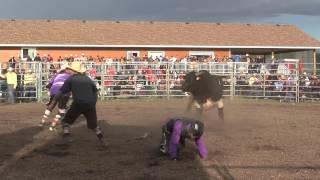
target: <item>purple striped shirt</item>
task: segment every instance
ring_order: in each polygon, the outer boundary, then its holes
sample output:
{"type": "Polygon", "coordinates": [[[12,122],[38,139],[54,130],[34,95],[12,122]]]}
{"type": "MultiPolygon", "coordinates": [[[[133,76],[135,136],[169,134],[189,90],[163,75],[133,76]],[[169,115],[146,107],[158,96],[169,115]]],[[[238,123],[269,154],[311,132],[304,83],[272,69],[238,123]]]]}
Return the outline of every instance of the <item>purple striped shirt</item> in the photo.
{"type": "Polygon", "coordinates": [[[56,74],[53,78],[52,76],[51,80],[48,82],[52,84],[52,85],[50,89],[50,94],[53,95],[57,95],[55,94],[59,93],[60,89],[64,83],[71,75],[71,74],[64,72],[62,73],[60,73],[56,74]]]}
{"type": "MultiPolygon", "coordinates": [[[[177,157],[178,147],[182,132],[183,128],[183,124],[182,121],[179,120],[175,122],[172,133],[171,134],[169,145],[169,154],[171,158],[175,158],[177,157]]],[[[204,141],[203,136],[199,137],[200,138],[195,139],[196,146],[201,158],[202,158],[206,159],[208,155],[208,151],[205,145],[204,141]]],[[[191,124],[187,125],[190,126],[190,125],[191,124]]]]}

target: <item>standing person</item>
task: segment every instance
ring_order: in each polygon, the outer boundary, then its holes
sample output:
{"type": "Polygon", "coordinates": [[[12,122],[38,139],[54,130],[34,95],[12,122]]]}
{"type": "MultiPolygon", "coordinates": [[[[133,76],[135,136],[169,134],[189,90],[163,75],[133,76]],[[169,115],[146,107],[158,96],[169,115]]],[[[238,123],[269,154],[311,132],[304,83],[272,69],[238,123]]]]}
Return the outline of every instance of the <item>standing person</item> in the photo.
{"type": "Polygon", "coordinates": [[[195,141],[197,148],[198,151],[201,158],[206,159],[208,155],[208,152],[206,147],[204,143],[203,135],[204,131],[204,124],[198,120],[197,120],[190,118],[180,117],[176,117],[178,118],[170,118],[168,122],[162,127],[162,138],[160,148],[160,152],[164,154],[169,154],[170,158],[176,161],[179,157],[179,152],[181,149],[181,145],[185,145],[185,139],[191,139],[195,141]]]}
{"type": "Polygon", "coordinates": [[[67,103],[69,99],[70,94],[66,94],[61,97],[58,101],[53,101],[54,97],[60,92],[60,89],[64,83],[73,73],[73,71],[69,70],[67,65],[62,65],[60,70],[55,76],[51,78],[47,86],[46,87],[50,89],[50,99],[44,114],[41,120],[40,125],[42,127],[46,124],[50,115],[52,111],[58,103],[58,113],[55,117],[51,123],[51,125],[48,130],[55,130],[56,126],[60,123],[62,117],[65,115],[67,103]]]}
{"type": "Polygon", "coordinates": [[[71,92],[73,97],[73,102],[70,108],[62,120],[63,124],[63,131],[64,137],[70,136],[70,127],[81,114],[83,114],[87,121],[87,127],[90,129],[95,131],[96,135],[102,144],[102,145],[106,146],[106,144],[103,140],[103,134],[100,128],[97,124],[97,116],[96,109],[97,95],[98,91],[94,82],[85,74],[84,75],[85,69],[80,62],[73,62],[71,67],[67,68],[71,70],[75,73],[71,77],[67,79],[61,88],[59,93],[55,96],[54,101],[58,100],[64,95],[71,92]]]}
{"type": "Polygon", "coordinates": [[[8,103],[10,104],[14,104],[15,102],[15,90],[17,86],[17,75],[14,71],[12,67],[10,67],[9,66],[8,71],[5,75],[5,77],[7,81],[7,89],[8,103]]]}
{"type": "Polygon", "coordinates": [[[9,67],[12,67],[14,70],[17,62],[14,56],[11,56],[11,57],[8,62],[9,67]]]}
{"type": "Polygon", "coordinates": [[[41,58],[39,53],[36,53],[38,54],[34,57],[34,61],[37,62],[41,62],[41,58]]]}

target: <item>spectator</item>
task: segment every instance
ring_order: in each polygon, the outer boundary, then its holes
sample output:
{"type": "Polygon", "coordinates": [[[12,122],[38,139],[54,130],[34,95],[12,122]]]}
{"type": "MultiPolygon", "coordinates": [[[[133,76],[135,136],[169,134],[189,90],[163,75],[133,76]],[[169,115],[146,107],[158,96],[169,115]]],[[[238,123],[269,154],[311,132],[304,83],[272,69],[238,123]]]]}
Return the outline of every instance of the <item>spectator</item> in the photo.
{"type": "Polygon", "coordinates": [[[59,56],[57,60],[59,62],[63,62],[65,60],[61,57],[63,56],[59,56]]]}
{"type": "Polygon", "coordinates": [[[7,82],[7,89],[8,103],[10,104],[14,104],[15,102],[15,90],[17,86],[17,75],[14,71],[13,67],[9,67],[8,70],[8,71],[5,75],[7,82]]]}
{"type": "Polygon", "coordinates": [[[49,53],[47,57],[47,62],[52,63],[53,62],[53,58],[49,53]]]}
{"type": "Polygon", "coordinates": [[[277,96],[281,97],[284,86],[284,83],[282,79],[284,78],[282,77],[281,79],[281,76],[278,76],[278,81],[274,82],[276,94],[277,96]]]}
{"type": "Polygon", "coordinates": [[[32,60],[30,56],[28,54],[26,62],[27,61],[28,62],[32,62],[32,60]]]}
{"type": "Polygon", "coordinates": [[[50,64],[49,71],[50,76],[52,76],[57,73],[56,67],[52,64],[50,64]]]}
{"type": "Polygon", "coordinates": [[[234,60],[236,62],[241,62],[241,56],[239,55],[235,55],[234,60]]]}
{"type": "Polygon", "coordinates": [[[145,54],[142,59],[143,61],[147,61],[148,59],[148,58],[147,54],[145,54]]]}
{"type": "Polygon", "coordinates": [[[41,58],[39,54],[39,53],[35,56],[34,61],[37,62],[41,62],[41,58]]]}
{"type": "Polygon", "coordinates": [[[41,56],[41,61],[43,62],[47,62],[48,60],[47,54],[44,54],[42,58],[41,56]]]}
{"type": "Polygon", "coordinates": [[[11,56],[11,57],[8,62],[9,67],[12,67],[14,70],[17,62],[14,56],[11,56]]]}

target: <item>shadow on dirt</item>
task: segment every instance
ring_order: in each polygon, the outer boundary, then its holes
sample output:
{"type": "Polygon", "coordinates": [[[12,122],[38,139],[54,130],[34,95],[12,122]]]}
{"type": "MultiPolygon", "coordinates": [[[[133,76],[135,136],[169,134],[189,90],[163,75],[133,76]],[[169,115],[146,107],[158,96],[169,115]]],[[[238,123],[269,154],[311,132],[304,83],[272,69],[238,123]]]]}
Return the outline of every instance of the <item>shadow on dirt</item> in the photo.
{"type": "Polygon", "coordinates": [[[86,179],[144,179],[148,180],[157,179],[217,179],[214,177],[209,177],[203,168],[193,144],[189,143],[183,152],[182,160],[176,162],[172,161],[166,156],[161,156],[158,152],[158,147],[160,139],[160,128],[152,127],[139,127],[108,124],[106,120],[98,121],[104,132],[105,138],[109,144],[109,148],[103,148],[99,143],[94,133],[86,128],[85,122],[82,122],[72,127],[72,134],[71,139],[66,140],[57,132],[51,132],[35,127],[24,129],[8,134],[4,134],[0,135],[1,148],[0,153],[0,165],[3,169],[0,175],[3,179],[86,179]],[[15,155],[23,149],[28,149],[27,153],[20,156],[15,155]],[[18,157],[16,161],[12,160],[13,156],[18,157]],[[41,138],[42,133],[46,138],[41,138]]]}
{"type": "Polygon", "coordinates": [[[5,134],[0,134],[0,166],[6,160],[7,160],[13,157],[14,153],[18,151],[23,147],[33,142],[34,141],[33,137],[41,131],[41,129],[37,127],[28,127],[30,128],[21,129],[13,133],[5,134]]]}
{"type": "Polygon", "coordinates": [[[320,170],[320,166],[310,166],[306,165],[302,166],[296,165],[298,166],[286,165],[279,166],[267,165],[259,165],[255,166],[243,165],[241,166],[226,166],[227,168],[232,169],[244,169],[249,170],[247,169],[258,170],[266,170],[270,169],[283,170],[292,171],[309,170],[313,170],[317,171],[320,170]]]}

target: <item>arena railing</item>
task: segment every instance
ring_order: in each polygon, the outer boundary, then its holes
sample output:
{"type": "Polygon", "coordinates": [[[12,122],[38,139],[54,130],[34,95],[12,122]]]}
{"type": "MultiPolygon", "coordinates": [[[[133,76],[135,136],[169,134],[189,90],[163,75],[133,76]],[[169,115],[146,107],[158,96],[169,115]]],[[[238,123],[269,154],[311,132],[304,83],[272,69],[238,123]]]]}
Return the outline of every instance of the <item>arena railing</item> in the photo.
{"type": "MultiPolygon", "coordinates": [[[[228,62],[224,63],[208,62],[180,62],[176,63],[166,62],[159,63],[147,62],[128,62],[124,63],[116,62],[99,63],[89,62],[84,63],[87,70],[87,74],[96,82],[97,86],[100,90],[100,97],[102,100],[110,98],[149,97],[180,97],[188,95],[181,91],[181,84],[186,73],[192,71],[207,70],[211,73],[221,76],[224,81],[224,96],[233,98],[266,99],[276,100],[282,102],[318,102],[320,98],[319,92],[320,88],[320,82],[318,76],[313,74],[313,64],[304,63],[302,69],[302,65],[297,63],[266,63],[228,62]]],[[[23,79],[18,80],[19,87],[16,92],[18,101],[45,101],[48,99],[47,90],[45,87],[49,80],[61,66],[64,62],[43,63],[37,62],[27,62],[23,63],[16,63],[15,68],[17,75],[23,77],[28,72],[34,73],[35,77],[34,83],[27,85],[23,79]]],[[[3,101],[6,96],[5,81],[0,79],[0,94],[3,101]]],[[[2,70],[5,67],[1,66],[2,70]]]]}

